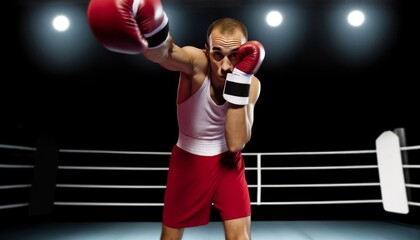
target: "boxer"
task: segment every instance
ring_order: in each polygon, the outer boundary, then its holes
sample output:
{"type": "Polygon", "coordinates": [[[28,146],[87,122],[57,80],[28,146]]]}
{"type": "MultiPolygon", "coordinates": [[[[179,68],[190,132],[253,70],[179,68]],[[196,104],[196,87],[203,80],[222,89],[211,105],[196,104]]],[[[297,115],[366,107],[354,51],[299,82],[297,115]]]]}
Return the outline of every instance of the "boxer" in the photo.
{"type": "Polygon", "coordinates": [[[251,138],[252,128],[254,120],[254,108],[260,95],[261,84],[256,75],[265,56],[264,46],[256,40],[249,41],[247,27],[235,18],[217,18],[208,28],[206,41],[203,48],[188,46],[181,47],[175,44],[169,30],[169,21],[160,0],[91,0],[88,6],[87,16],[92,31],[98,42],[111,51],[127,54],[142,54],[149,60],[160,65],[166,70],[180,72],[177,94],[177,117],[179,129],[178,140],[174,145],[171,154],[164,201],[161,239],[181,239],[185,228],[209,224],[211,208],[215,206],[223,222],[226,239],[251,239],[251,206],[242,151],[251,138]]]}

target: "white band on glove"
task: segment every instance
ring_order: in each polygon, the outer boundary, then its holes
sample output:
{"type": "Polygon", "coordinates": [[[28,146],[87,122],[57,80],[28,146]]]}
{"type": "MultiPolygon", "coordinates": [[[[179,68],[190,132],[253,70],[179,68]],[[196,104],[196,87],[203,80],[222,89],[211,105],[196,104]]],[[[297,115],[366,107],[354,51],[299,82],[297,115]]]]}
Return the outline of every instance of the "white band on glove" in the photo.
{"type": "Polygon", "coordinates": [[[240,70],[235,68],[232,73],[228,73],[227,76],[223,92],[223,96],[225,100],[231,103],[239,105],[244,105],[248,104],[249,100],[249,90],[252,78],[254,74],[248,74],[240,70]]]}
{"type": "Polygon", "coordinates": [[[161,24],[158,28],[151,32],[144,35],[148,41],[148,49],[157,48],[163,45],[167,40],[169,36],[169,21],[167,16],[165,12],[164,13],[164,18],[161,24]]]}

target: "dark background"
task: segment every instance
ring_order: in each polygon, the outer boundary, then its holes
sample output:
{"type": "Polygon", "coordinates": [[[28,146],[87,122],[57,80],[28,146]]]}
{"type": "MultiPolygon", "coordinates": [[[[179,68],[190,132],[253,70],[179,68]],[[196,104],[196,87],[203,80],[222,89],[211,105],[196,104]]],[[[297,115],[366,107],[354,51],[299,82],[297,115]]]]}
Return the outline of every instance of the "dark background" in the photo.
{"type": "MultiPolygon", "coordinates": [[[[384,131],[405,128],[408,145],[420,145],[418,105],[418,32],[415,1],[355,1],[390,17],[377,26],[385,26],[386,32],[367,31],[362,34],[361,46],[368,46],[351,61],[342,57],[343,53],[352,53],[351,47],[359,43],[337,34],[335,39],[330,29],[336,27],[328,16],[342,1],[162,1],[168,8],[172,34],[179,45],[204,46],[207,27],[214,19],[224,16],[237,17],[248,25],[251,39],[261,40],[266,49],[266,58],[257,75],[262,83],[261,97],[256,107],[252,139],[243,152],[327,151],[342,150],[374,150],[376,138],[384,131]],[[256,17],[258,13],[263,13],[265,4],[277,7],[282,4],[302,14],[299,24],[274,30],[266,27],[264,21],[256,17]],[[340,41],[350,47],[339,48],[335,41],[340,41]],[[375,38],[366,40],[362,36],[375,38]]],[[[89,29],[84,13],[88,1],[29,1],[22,0],[7,4],[12,17],[2,14],[2,65],[3,75],[0,86],[2,106],[1,110],[0,143],[35,146],[40,133],[47,132],[53,136],[59,149],[81,149],[147,151],[170,151],[177,138],[175,101],[178,73],[167,71],[147,61],[140,55],[125,55],[107,51],[95,41],[89,29]],[[41,13],[46,6],[54,10],[73,9],[77,17],[68,35],[52,36],[40,27],[47,17],[41,13]]],[[[280,206],[268,209],[258,208],[255,217],[267,218],[275,208],[284,213],[283,218],[316,218],[313,216],[340,217],[333,213],[344,210],[339,205],[328,208],[329,215],[321,208],[294,206],[285,209],[280,206]],[[295,216],[294,211],[302,212],[295,216]]],[[[362,206],[360,211],[370,211],[371,216],[387,216],[381,209],[362,206]]],[[[353,212],[348,208],[344,216],[362,218],[362,212],[353,212]]],[[[121,216],[121,208],[111,210],[108,216],[121,216]]],[[[65,214],[78,212],[66,209],[65,214]]],[[[89,209],[97,214],[102,211],[89,209]]],[[[334,158],[328,163],[336,163],[334,158]]],[[[367,173],[359,176],[371,176],[367,173]]],[[[307,180],[312,181],[308,174],[307,180]]]]}
{"type": "MultiPolygon", "coordinates": [[[[175,18],[171,23],[171,30],[178,45],[204,46],[205,32],[209,23],[220,16],[234,16],[248,24],[251,39],[259,39],[266,47],[266,58],[257,75],[262,80],[262,94],[255,111],[254,137],[245,150],[249,152],[370,149],[374,147],[374,140],[383,131],[401,127],[405,128],[412,145],[419,144],[416,82],[418,78],[417,63],[418,45],[414,11],[409,1],[365,1],[358,3],[389,16],[388,20],[377,18],[387,30],[380,34],[373,29],[354,41],[359,41],[366,46],[355,60],[346,61],[335,43],[341,41],[345,51],[353,51],[351,42],[346,42],[330,33],[333,25],[328,17],[333,11],[343,4],[336,1],[241,1],[240,7],[233,1],[174,2],[162,3],[168,6],[168,16],[175,18]],[[300,23],[288,28],[287,22],[276,31],[265,26],[263,15],[266,5],[282,9],[283,5],[299,10],[300,23]],[[372,40],[367,37],[377,34],[377,39],[372,40]],[[378,46],[376,51],[369,51],[378,46]]],[[[65,148],[86,148],[146,150],[157,149],[168,152],[176,139],[177,132],[175,102],[178,73],[167,71],[154,64],[148,62],[140,55],[124,55],[107,51],[95,41],[89,29],[85,15],[86,1],[22,1],[17,1],[12,9],[16,14],[13,20],[6,18],[2,21],[8,32],[2,39],[4,50],[2,69],[6,72],[2,81],[3,115],[2,120],[11,122],[5,128],[14,127],[35,130],[42,124],[56,131],[61,146],[65,148]],[[50,24],[43,8],[64,12],[63,8],[76,11],[69,33],[58,36],[41,28],[50,24]]],[[[375,21],[372,16],[367,25],[375,21]]]]}

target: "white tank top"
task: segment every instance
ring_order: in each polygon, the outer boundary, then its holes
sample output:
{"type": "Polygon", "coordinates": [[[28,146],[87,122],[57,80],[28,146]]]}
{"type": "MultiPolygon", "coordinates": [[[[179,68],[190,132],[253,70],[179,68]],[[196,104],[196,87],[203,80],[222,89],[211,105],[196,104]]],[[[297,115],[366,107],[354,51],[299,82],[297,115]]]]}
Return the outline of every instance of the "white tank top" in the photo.
{"type": "Polygon", "coordinates": [[[211,98],[210,93],[210,89],[211,81],[207,75],[199,90],[191,96],[185,101],[177,105],[177,115],[179,131],[177,146],[186,151],[197,155],[208,156],[216,155],[227,151],[227,148],[225,136],[225,118],[228,104],[217,105],[211,98]]]}

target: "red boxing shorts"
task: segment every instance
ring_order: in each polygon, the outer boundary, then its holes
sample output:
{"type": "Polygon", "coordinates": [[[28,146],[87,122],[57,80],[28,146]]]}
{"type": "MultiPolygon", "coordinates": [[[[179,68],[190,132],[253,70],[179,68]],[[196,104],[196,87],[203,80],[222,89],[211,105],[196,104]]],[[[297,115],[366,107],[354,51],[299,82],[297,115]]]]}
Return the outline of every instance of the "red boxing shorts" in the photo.
{"type": "Polygon", "coordinates": [[[174,228],[184,228],[209,224],[212,204],[213,204],[220,214],[222,221],[250,216],[251,212],[250,200],[247,182],[245,176],[245,167],[242,154],[226,152],[215,156],[201,156],[192,154],[181,149],[175,145],[172,151],[164,200],[163,217],[163,225],[174,228]]]}

